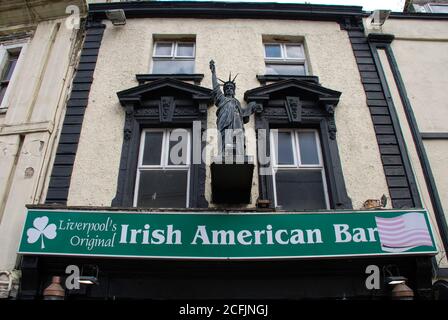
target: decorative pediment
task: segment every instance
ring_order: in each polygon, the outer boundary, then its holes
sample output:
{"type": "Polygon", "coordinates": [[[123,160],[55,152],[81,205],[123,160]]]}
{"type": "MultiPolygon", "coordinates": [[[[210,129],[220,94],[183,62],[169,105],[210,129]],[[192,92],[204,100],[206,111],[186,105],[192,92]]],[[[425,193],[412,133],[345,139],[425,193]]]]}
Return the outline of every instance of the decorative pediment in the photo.
{"type": "Polygon", "coordinates": [[[283,99],[288,100],[287,97],[298,97],[301,101],[308,100],[317,102],[319,106],[333,105],[333,107],[337,105],[341,92],[329,89],[317,84],[306,81],[295,79],[288,79],[271,84],[246,91],[244,98],[248,103],[253,101],[260,102],[278,99],[283,99]]]}
{"type": "MultiPolygon", "coordinates": [[[[268,85],[246,91],[244,98],[249,103],[254,103],[258,106],[256,114],[267,121],[273,121],[277,123],[285,123],[296,125],[306,122],[310,123],[310,119],[325,119],[328,129],[330,139],[336,139],[336,129],[334,117],[335,108],[338,103],[341,92],[329,89],[312,82],[291,78],[268,85]]],[[[264,125],[260,122],[259,127],[264,125]]]]}
{"type": "Polygon", "coordinates": [[[211,89],[206,88],[188,83],[179,80],[168,78],[157,80],[125,90],[121,91],[117,93],[120,103],[124,106],[131,103],[141,103],[148,100],[165,100],[161,97],[174,97],[177,99],[190,99],[199,102],[209,104],[212,102],[211,89]]]}

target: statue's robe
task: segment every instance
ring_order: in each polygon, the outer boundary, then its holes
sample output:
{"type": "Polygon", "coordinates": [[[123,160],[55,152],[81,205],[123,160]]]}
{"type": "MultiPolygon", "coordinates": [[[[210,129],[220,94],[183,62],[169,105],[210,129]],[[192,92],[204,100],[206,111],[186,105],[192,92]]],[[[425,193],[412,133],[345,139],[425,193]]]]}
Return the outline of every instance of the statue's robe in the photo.
{"type": "Polygon", "coordinates": [[[224,95],[219,87],[218,87],[213,90],[215,104],[218,108],[217,113],[217,129],[222,133],[227,129],[240,129],[244,130],[243,124],[249,122],[249,114],[247,114],[246,110],[242,109],[240,102],[236,98],[232,97],[228,97],[224,96],[224,95]]]}

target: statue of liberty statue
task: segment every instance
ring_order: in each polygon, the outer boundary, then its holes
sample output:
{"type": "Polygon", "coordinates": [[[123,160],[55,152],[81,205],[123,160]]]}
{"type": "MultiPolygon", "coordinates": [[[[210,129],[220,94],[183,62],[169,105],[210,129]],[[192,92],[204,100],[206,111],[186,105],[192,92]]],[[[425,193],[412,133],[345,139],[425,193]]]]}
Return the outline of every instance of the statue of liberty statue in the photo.
{"type": "Polygon", "coordinates": [[[221,150],[223,155],[231,150],[233,156],[234,155],[245,156],[245,145],[244,124],[249,121],[249,116],[253,113],[256,103],[250,103],[247,108],[243,109],[240,103],[235,97],[236,84],[235,83],[236,76],[232,80],[230,74],[228,81],[218,80],[222,82],[223,82],[223,92],[221,89],[217,78],[215,65],[213,59],[210,62],[210,67],[212,74],[213,96],[215,105],[217,106],[217,129],[219,130],[221,137],[221,150]]]}

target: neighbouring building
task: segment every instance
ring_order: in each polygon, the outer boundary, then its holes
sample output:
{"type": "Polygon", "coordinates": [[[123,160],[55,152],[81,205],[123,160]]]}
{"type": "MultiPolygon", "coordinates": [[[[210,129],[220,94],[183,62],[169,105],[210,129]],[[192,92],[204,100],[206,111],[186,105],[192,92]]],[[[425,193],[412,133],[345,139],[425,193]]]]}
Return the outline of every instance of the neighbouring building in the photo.
{"type": "Polygon", "coordinates": [[[20,274],[20,258],[17,254],[21,231],[25,220],[26,204],[38,204],[45,200],[45,182],[51,170],[50,161],[57,146],[57,140],[64,115],[66,102],[72,83],[72,76],[76,66],[82,38],[79,19],[86,16],[87,8],[85,1],[0,1],[0,229],[0,298],[16,297],[20,274]]]}
{"type": "Polygon", "coordinates": [[[441,237],[440,252],[437,258],[434,280],[437,294],[447,297],[448,287],[448,271],[446,261],[446,250],[448,246],[448,228],[446,223],[448,216],[448,183],[445,166],[448,159],[448,107],[447,103],[448,95],[444,89],[448,83],[447,69],[448,49],[448,1],[418,1],[414,0],[407,3],[404,14],[392,13],[382,26],[371,25],[366,17],[364,21],[375,62],[386,88],[385,96],[388,104],[393,104],[416,179],[423,206],[433,213],[441,237]]]}
{"type": "MultiPolygon", "coordinates": [[[[430,14],[392,14],[382,26],[371,25],[361,7],[301,4],[137,1],[90,4],[85,37],[68,101],[63,103],[66,112],[41,198],[29,203],[20,246],[22,299],[49,298],[47,287],[62,277],[60,299],[208,299],[253,298],[276,299],[378,299],[400,298],[433,299],[433,283],[446,269],[446,218],[443,211],[447,185],[443,172],[444,140],[421,141],[426,135],[444,137],[443,69],[445,18],[432,19],[430,14]],[[219,126],[228,125],[227,116],[245,123],[245,155],[239,162],[221,163],[219,126]],[[212,77],[213,69],[224,84],[220,90],[212,77]],[[236,82],[236,100],[231,97],[236,82]],[[415,79],[414,67],[421,78],[415,79]],[[434,88],[425,81],[435,81],[434,88]],[[423,29],[414,26],[423,22],[423,29]]],[[[20,207],[14,213],[26,214],[20,207]]]]}
{"type": "Polygon", "coordinates": [[[405,5],[404,12],[414,13],[427,13],[440,14],[444,14],[448,13],[448,1],[444,0],[431,1],[425,0],[406,0],[405,5]]]}

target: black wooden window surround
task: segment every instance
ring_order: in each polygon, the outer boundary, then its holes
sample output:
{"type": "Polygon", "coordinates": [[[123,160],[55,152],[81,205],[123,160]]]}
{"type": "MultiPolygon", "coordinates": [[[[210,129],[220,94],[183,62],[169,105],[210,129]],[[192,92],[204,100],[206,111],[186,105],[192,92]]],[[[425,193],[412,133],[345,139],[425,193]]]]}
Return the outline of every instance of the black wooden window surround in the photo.
{"type": "MultiPolygon", "coordinates": [[[[340,92],[331,90],[314,83],[295,79],[288,79],[250,90],[245,93],[245,101],[250,102],[254,101],[262,105],[255,114],[257,137],[259,145],[266,145],[266,153],[268,157],[273,153],[270,147],[271,143],[269,131],[273,129],[296,129],[292,132],[303,130],[311,132],[317,132],[321,146],[322,164],[324,168],[329,205],[330,209],[351,209],[352,205],[346,191],[339,155],[336,136],[336,128],[334,118],[334,110],[339,100],[340,92]],[[260,129],[265,129],[265,137],[270,141],[263,143],[260,129]]],[[[271,165],[259,163],[259,191],[261,200],[269,200],[271,208],[275,206],[275,191],[273,183],[273,176],[265,174],[271,165]]],[[[309,209],[298,207],[294,208],[288,207],[287,210],[304,210],[309,209]]],[[[325,204],[319,209],[327,209],[325,204]]]]}
{"type": "MultiPolygon", "coordinates": [[[[201,137],[207,126],[207,108],[211,103],[211,90],[170,78],[157,80],[126,90],[117,93],[120,101],[125,110],[124,136],[116,196],[112,202],[112,206],[121,207],[130,207],[134,206],[136,178],[139,163],[138,158],[142,133],[143,131],[158,128],[168,131],[172,128],[184,128],[192,132],[192,140],[197,139],[194,135],[193,122],[198,121],[201,137]]],[[[205,164],[201,160],[200,164],[191,163],[189,169],[188,208],[200,208],[209,207],[205,197],[205,164]]],[[[191,152],[198,152],[193,141],[191,152]]],[[[201,151],[205,146],[205,142],[200,141],[201,151]]]]}

